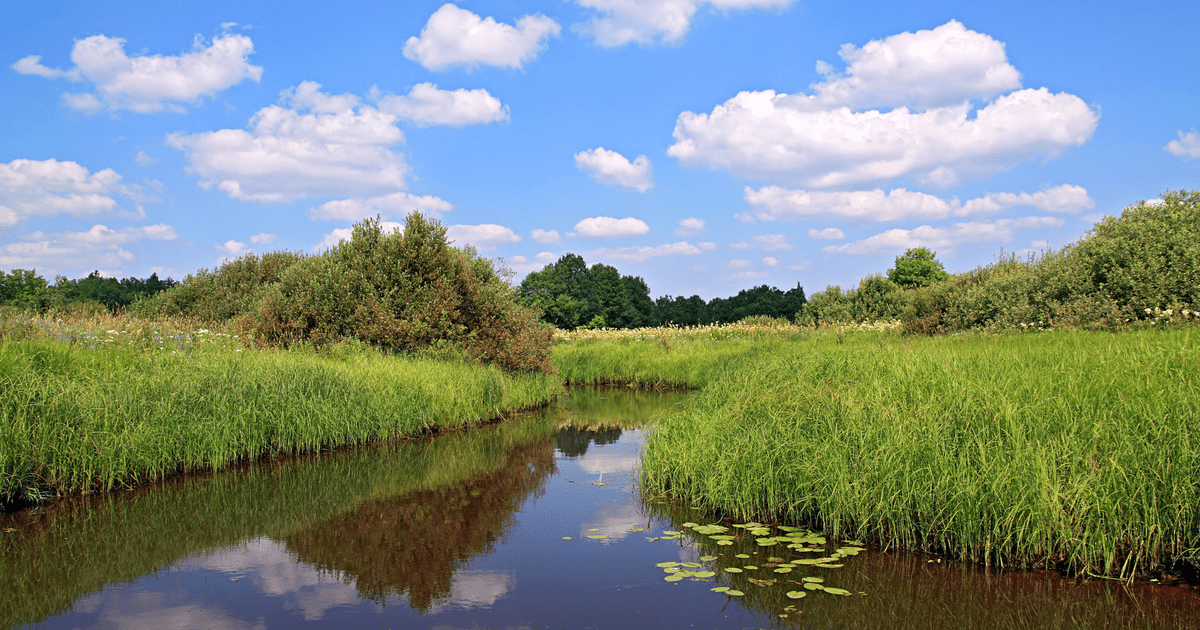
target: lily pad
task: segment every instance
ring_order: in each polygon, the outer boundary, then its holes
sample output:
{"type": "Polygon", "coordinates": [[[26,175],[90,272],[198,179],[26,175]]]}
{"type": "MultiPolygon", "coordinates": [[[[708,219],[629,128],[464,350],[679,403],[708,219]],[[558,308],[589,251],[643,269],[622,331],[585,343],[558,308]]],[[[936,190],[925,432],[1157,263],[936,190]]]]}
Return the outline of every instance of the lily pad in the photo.
{"type": "Polygon", "coordinates": [[[744,565],[743,567],[744,569],[753,570],[757,570],[759,566],[753,565],[744,565]]]}
{"type": "Polygon", "coordinates": [[[731,535],[715,534],[717,535],[709,535],[710,539],[721,541],[729,541],[734,540],[735,537],[731,535]]]}
{"type": "Polygon", "coordinates": [[[820,583],[824,582],[824,578],[818,577],[814,577],[811,576],[807,577],[802,577],[803,582],[814,583],[820,583]]]}
{"type": "Polygon", "coordinates": [[[592,539],[607,539],[609,535],[600,534],[598,535],[591,535],[587,536],[587,538],[592,539]]]}
{"type": "Polygon", "coordinates": [[[820,563],[813,565],[820,568],[832,569],[837,568],[843,568],[844,564],[820,563]]]}
{"type": "Polygon", "coordinates": [[[565,536],[561,538],[564,540],[572,540],[572,537],[568,536],[565,536]]]}
{"type": "Polygon", "coordinates": [[[692,568],[697,568],[703,566],[699,563],[693,562],[680,562],[680,566],[692,568]]]}
{"type": "Polygon", "coordinates": [[[789,532],[797,531],[798,529],[799,528],[788,526],[784,526],[780,525],[782,526],[777,526],[777,530],[778,529],[782,531],[789,532]]]}
{"type": "Polygon", "coordinates": [[[640,532],[645,531],[645,528],[641,527],[637,528],[636,528],[628,530],[630,534],[631,533],[636,533],[640,532]]]}
{"type": "Polygon", "coordinates": [[[682,581],[685,577],[677,574],[673,574],[665,577],[663,581],[671,582],[675,582],[682,581]]]}
{"type": "Polygon", "coordinates": [[[692,528],[697,526],[699,524],[691,522],[686,522],[681,525],[681,527],[686,528],[692,528]]]}
{"type": "Polygon", "coordinates": [[[730,590],[730,587],[724,586],[720,586],[718,587],[714,587],[710,589],[710,591],[717,592],[724,592],[730,590]]]}
{"type": "Polygon", "coordinates": [[[864,542],[856,540],[850,540],[848,539],[844,541],[845,544],[859,546],[864,546],[864,542]]]}
{"type": "Polygon", "coordinates": [[[775,569],[774,570],[775,573],[786,574],[792,572],[793,569],[789,567],[780,567],[775,569]]]}
{"type": "Polygon", "coordinates": [[[807,582],[803,584],[805,589],[810,590],[823,590],[824,588],[823,584],[807,582]]]}
{"type": "Polygon", "coordinates": [[[745,559],[749,559],[751,556],[748,554],[740,553],[735,555],[736,558],[745,559]]]}
{"type": "Polygon", "coordinates": [[[725,591],[726,594],[732,596],[744,596],[745,593],[739,590],[730,589],[730,590],[725,591]]]}
{"type": "Polygon", "coordinates": [[[786,593],[786,597],[793,599],[800,599],[806,596],[808,594],[803,591],[790,591],[786,593]]]}
{"type": "Polygon", "coordinates": [[[675,567],[680,566],[680,562],[661,562],[654,565],[661,568],[671,567],[675,567]]]}
{"type": "Polygon", "coordinates": [[[693,577],[700,578],[708,578],[713,577],[717,574],[713,571],[700,571],[693,573],[693,577]]]}
{"type": "Polygon", "coordinates": [[[785,560],[783,558],[775,557],[772,556],[767,559],[768,562],[782,563],[785,560]]]}
{"type": "Polygon", "coordinates": [[[733,541],[729,540],[719,540],[716,544],[723,546],[731,546],[734,544],[733,541]]]}
{"type": "Polygon", "coordinates": [[[712,561],[717,559],[717,556],[707,555],[703,556],[702,555],[699,559],[702,561],[712,561]]]}
{"type": "Polygon", "coordinates": [[[663,534],[670,535],[678,535],[682,533],[680,531],[672,530],[663,530],[663,534]]]}
{"type": "Polygon", "coordinates": [[[742,569],[735,567],[729,567],[724,569],[725,572],[730,573],[742,573],[743,571],[742,569]]]}
{"type": "Polygon", "coordinates": [[[838,554],[840,554],[843,556],[849,556],[856,555],[865,549],[858,547],[843,547],[836,550],[838,554]]]}
{"type": "Polygon", "coordinates": [[[837,595],[841,595],[846,596],[851,594],[848,590],[840,588],[832,587],[827,587],[823,589],[826,593],[837,595]]]}
{"type": "Polygon", "coordinates": [[[594,532],[599,531],[599,528],[590,528],[585,531],[594,532]]]}

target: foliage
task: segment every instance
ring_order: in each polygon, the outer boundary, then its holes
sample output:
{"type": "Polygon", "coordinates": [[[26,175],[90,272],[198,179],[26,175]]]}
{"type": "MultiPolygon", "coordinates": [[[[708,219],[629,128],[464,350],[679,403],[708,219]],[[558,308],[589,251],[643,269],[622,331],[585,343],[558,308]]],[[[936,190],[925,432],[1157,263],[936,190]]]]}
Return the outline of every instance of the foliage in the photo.
{"type": "Polygon", "coordinates": [[[936,260],[936,253],[924,247],[909,249],[895,259],[895,266],[887,272],[888,279],[897,284],[906,287],[927,286],[935,282],[946,280],[949,276],[940,262],[936,260]]]}
{"type": "Polygon", "coordinates": [[[85,278],[75,281],[59,275],[52,286],[34,270],[13,269],[9,275],[0,270],[0,305],[9,306],[22,310],[43,313],[50,309],[61,311],[91,310],[95,306],[101,306],[112,312],[166,290],[175,284],[173,279],[160,280],[155,272],[147,279],[132,277],[122,279],[102,277],[99,271],[94,271],[85,278]]]}
{"type": "Polygon", "coordinates": [[[235,320],[241,332],[257,344],[270,347],[289,346],[298,343],[333,344],[354,338],[389,351],[457,356],[518,371],[553,371],[549,362],[550,330],[529,310],[515,303],[504,272],[470,249],[456,249],[447,244],[444,226],[415,212],[408,216],[404,230],[385,234],[378,220],[367,219],[354,226],[352,237],[317,257],[288,252],[243,256],[212,272],[202,270],[171,290],[140,306],[138,311],[158,316],[178,314],[213,322],[235,320]]]}
{"type": "Polygon", "coordinates": [[[912,293],[913,301],[903,317],[907,330],[926,334],[974,329],[1039,329],[1063,327],[1112,330],[1194,320],[1200,308],[1200,191],[1167,191],[1158,205],[1141,202],[1126,208],[1121,215],[1102,219],[1079,241],[1056,252],[1022,260],[1003,254],[992,264],[954,276],[912,293]]]}
{"type": "Polygon", "coordinates": [[[601,263],[588,267],[582,256],[568,253],[542,270],[529,273],[517,289],[517,302],[541,310],[543,320],[561,329],[618,327],[629,328],[645,326],[650,323],[653,305],[649,297],[649,288],[641,277],[621,276],[616,268],[601,263]]]}
{"type": "Polygon", "coordinates": [[[900,318],[908,303],[910,297],[901,287],[884,276],[873,274],[863,279],[857,288],[845,291],[836,285],[831,285],[823,291],[814,293],[796,316],[797,323],[812,325],[842,324],[852,322],[892,321],[900,318]]]}

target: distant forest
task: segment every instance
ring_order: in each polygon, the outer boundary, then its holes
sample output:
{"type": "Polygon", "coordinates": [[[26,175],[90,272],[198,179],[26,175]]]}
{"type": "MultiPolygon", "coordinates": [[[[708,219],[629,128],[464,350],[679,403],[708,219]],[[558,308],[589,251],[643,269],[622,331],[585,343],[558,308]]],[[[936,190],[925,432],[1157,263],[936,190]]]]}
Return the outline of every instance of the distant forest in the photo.
{"type": "Polygon", "coordinates": [[[42,312],[52,308],[62,310],[97,308],[102,307],[114,312],[141,299],[154,295],[177,284],[173,279],[160,280],[156,273],[145,279],[131,277],[122,279],[103,277],[99,271],[94,271],[85,278],[74,280],[59,275],[52,286],[34,270],[14,269],[10,273],[0,272],[0,305],[42,312]]]}

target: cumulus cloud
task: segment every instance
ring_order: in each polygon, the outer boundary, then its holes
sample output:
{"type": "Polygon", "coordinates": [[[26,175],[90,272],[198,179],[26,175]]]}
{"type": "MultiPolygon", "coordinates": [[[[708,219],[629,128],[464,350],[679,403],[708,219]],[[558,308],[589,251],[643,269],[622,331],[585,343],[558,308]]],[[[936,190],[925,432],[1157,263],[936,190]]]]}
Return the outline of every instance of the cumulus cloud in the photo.
{"type": "Polygon", "coordinates": [[[577,168],[586,172],[597,182],[606,185],[617,185],[642,192],[646,191],[653,187],[651,163],[645,155],[639,155],[632,163],[619,153],[599,147],[575,154],[574,157],[577,168]]]}
{"type": "Polygon", "coordinates": [[[456,246],[461,247],[469,245],[482,252],[490,251],[504,245],[517,243],[521,241],[521,237],[507,227],[494,224],[482,224],[480,225],[453,225],[447,228],[447,240],[456,246]]]}
{"type": "Polygon", "coordinates": [[[414,85],[407,95],[388,95],[379,99],[377,105],[380,110],[423,127],[438,125],[461,127],[468,125],[507,121],[509,117],[509,109],[485,89],[473,89],[441,90],[433,82],[414,85]]]}
{"type": "Polygon", "coordinates": [[[905,176],[934,186],[949,186],[964,178],[987,176],[1038,156],[1051,156],[1090,139],[1098,123],[1098,114],[1076,95],[1040,89],[1019,89],[996,96],[999,92],[1019,86],[1019,74],[1007,63],[1001,43],[952,22],[937,29],[899,35],[858,48],[850,46],[841,51],[849,64],[846,76],[836,75],[827,67],[827,81],[813,85],[813,93],[784,94],[771,90],[742,92],[707,113],[681,112],[668,153],[686,166],[704,166],[748,177],[818,188],[843,187],[905,176]],[[882,109],[857,110],[866,102],[882,109]],[[970,99],[991,99],[978,108],[970,99]]]}
{"type": "Polygon", "coordinates": [[[561,241],[561,235],[555,230],[549,230],[535,229],[531,231],[531,236],[535,242],[543,244],[554,244],[561,241]]]}
{"type": "Polygon", "coordinates": [[[811,229],[808,230],[808,238],[816,240],[840,240],[845,238],[844,232],[837,228],[825,228],[821,230],[811,229]]]}
{"type": "Polygon", "coordinates": [[[403,217],[415,210],[421,211],[425,215],[437,218],[453,208],[452,204],[436,196],[417,196],[403,191],[391,194],[366,198],[352,198],[330,201],[309,210],[308,216],[315,220],[333,220],[356,221],[377,216],[388,218],[403,217]]]}
{"type": "Polygon", "coordinates": [[[900,188],[885,192],[881,189],[857,191],[829,192],[794,190],[778,186],[767,186],[755,191],[749,187],[744,188],[744,199],[753,209],[738,217],[746,221],[782,221],[812,218],[851,220],[862,222],[892,222],[902,220],[934,220],[952,217],[965,217],[999,213],[1010,208],[1027,207],[1054,213],[1076,213],[1096,206],[1086,189],[1080,186],[1064,184],[1033,193],[989,193],[984,196],[961,202],[956,198],[945,199],[925,193],[900,188]]]}
{"type": "Polygon", "coordinates": [[[745,240],[731,244],[730,247],[738,249],[758,249],[766,251],[791,250],[790,237],[782,234],[771,234],[767,235],[757,235],[748,240],[745,240]]]}
{"type": "Polygon", "coordinates": [[[965,222],[946,227],[921,226],[911,230],[901,229],[892,229],[868,238],[837,246],[824,247],[823,251],[830,253],[859,254],[873,254],[902,252],[910,248],[923,247],[935,249],[940,253],[951,254],[961,245],[986,242],[1003,243],[1010,242],[1017,229],[1057,228],[1063,225],[1062,219],[1051,217],[1026,217],[1017,219],[1002,219],[984,222],[965,222]]]}
{"type": "Polygon", "coordinates": [[[666,256],[697,255],[705,251],[709,251],[715,248],[715,244],[704,242],[693,244],[683,241],[655,246],[636,246],[609,248],[601,248],[588,252],[588,257],[592,259],[626,262],[644,262],[649,259],[666,256]]]}
{"type": "Polygon", "coordinates": [[[767,266],[772,267],[777,266],[779,262],[777,258],[771,257],[765,257],[762,259],[762,263],[767,266]]]}
{"type": "Polygon", "coordinates": [[[251,243],[265,245],[273,243],[280,238],[276,235],[267,233],[261,233],[250,236],[251,243]]]}
{"type": "Polygon", "coordinates": [[[693,217],[690,217],[680,221],[679,226],[675,231],[676,236],[685,237],[694,236],[703,233],[706,228],[706,220],[693,217]]]}
{"type": "Polygon", "coordinates": [[[726,11],[733,9],[768,8],[783,8],[789,6],[793,0],[575,0],[580,6],[596,10],[600,15],[594,17],[589,22],[576,25],[576,29],[594,38],[599,45],[606,47],[615,47],[633,43],[641,45],[652,45],[658,43],[672,44],[680,42],[688,31],[694,15],[700,6],[707,5],[717,10],[726,11]]]}
{"type": "Polygon", "coordinates": [[[532,260],[525,256],[519,255],[510,257],[504,259],[505,264],[519,276],[523,276],[531,272],[542,270],[546,265],[554,262],[557,257],[553,254],[549,252],[540,252],[532,260]]]}
{"type": "Polygon", "coordinates": [[[135,260],[135,255],[126,248],[145,241],[172,241],[179,237],[171,225],[162,224],[128,227],[117,230],[98,224],[86,231],[70,231],[51,233],[39,231],[24,235],[17,241],[0,246],[0,267],[11,268],[36,268],[45,273],[54,273],[60,270],[73,269],[106,269],[108,275],[118,275],[115,271],[135,260]]]}
{"type": "Polygon", "coordinates": [[[74,81],[87,80],[95,86],[95,92],[64,93],[63,101],[68,107],[91,113],[103,110],[128,110],[140,113],[151,113],[163,110],[184,111],[182,104],[194,104],[246,80],[260,81],[263,68],[249,63],[248,58],[254,51],[252,40],[242,35],[224,34],[208,42],[200,36],[195,37],[191,51],[178,56],[148,55],[129,56],[124,52],[125,39],[97,35],[77,40],[70,56],[76,67],[66,71],[46,67],[40,63],[41,56],[34,55],[18,60],[11,68],[23,74],[42,76],[49,79],[66,78],[74,81]]]}
{"type": "Polygon", "coordinates": [[[817,68],[827,80],[814,85],[814,101],[823,107],[846,106],[857,108],[893,106],[899,103],[922,108],[946,106],[972,99],[989,98],[1021,87],[1021,75],[1007,60],[1004,44],[987,35],[966,29],[959,21],[953,20],[934,29],[903,33],[870,42],[860,48],[850,44],[844,45],[838,53],[847,66],[844,74],[837,74],[829,63],[817,62],[817,68]]]}
{"type": "Polygon", "coordinates": [[[7,163],[0,163],[0,225],[12,225],[32,217],[50,217],[66,214],[79,218],[94,218],[104,216],[113,216],[127,218],[140,218],[145,215],[139,206],[133,211],[122,209],[116,197],[124,197],[136,203],[152,200],[139,186],[122,184],[122,177],[110,168],[92,173],[85,167],[72,161],[17,159],[7,163]]]}
{"type": "Polygon", "coordinates": [[[362,104],[353,94],[332,95],[321,92],[319,83],[307,81],[281,94],[281,103],[260,109],[250,120],[248,129],[229,129],[191,134],[175,133],[166,137],[168,145],[184,151],[189,163],[188,171],[201,176],[200,185],[205,188],[216,187],[235,199],[258,202],[289,202],[311,196],[361,196],[393,192],[406,187],[405,177],[409,169],[403,157],[389,148],[404,141],[396,116],[362,104]]]}
{"type": "Polygon", "coordinates": [[[1200,157],[1200,135],[1193,129],[1190,133],[1185,133],[1182,131],[1178,131],[1178,139],[1170,141],[1164,148],[1168,151],[1177,156],[1195,158],[1200,157]]]}
{"type": "Polygon", "coordinates": [[[575,232],[568,233],[568,236],[590,238],[613,238],[646,235],[649,231],[649,226],[641,220],[631,217],[620,219],[603,216],[586,218],[578,222],[575,226],[575,232]]]}
{"type": "Polygon", "coordinates": [[[403,50],[404,56],[432,71],[446,71],[457,65],[470,69],[482,65],[516,68],[522,68],[524,63],[534,60],[546,47],[549,38],[559,36],[561,28],[557,22],[543,15],[527,15],[517,20],[515,26],[497,22],[492,16],[485,18],[448,2],[433,13],[419,35],[408,39],[403,50]]]}

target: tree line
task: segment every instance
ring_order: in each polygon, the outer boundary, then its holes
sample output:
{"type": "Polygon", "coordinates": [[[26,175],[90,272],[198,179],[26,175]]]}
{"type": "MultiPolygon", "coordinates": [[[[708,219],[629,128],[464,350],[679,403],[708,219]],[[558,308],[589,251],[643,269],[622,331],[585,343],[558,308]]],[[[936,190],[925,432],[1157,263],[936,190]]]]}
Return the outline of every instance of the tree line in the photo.
{"type": "Polygon", "coordinates": [[[34,270],[14,269],[7,273],[0,271],[0,305],[41,312],[51,309],[63,310],[101,308],[114,312],[137,301],[164,291],[177,284],[172,278],[161,280],[155,272],[145,279],[130,277],[121,279],[102,276],[99,271],[94,271],[82,279],[69,279],[64,276],[57,276],[53,285],[34,270]]]}

